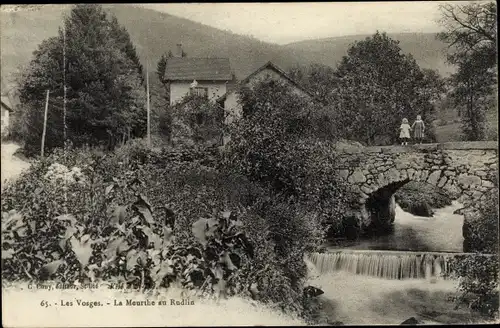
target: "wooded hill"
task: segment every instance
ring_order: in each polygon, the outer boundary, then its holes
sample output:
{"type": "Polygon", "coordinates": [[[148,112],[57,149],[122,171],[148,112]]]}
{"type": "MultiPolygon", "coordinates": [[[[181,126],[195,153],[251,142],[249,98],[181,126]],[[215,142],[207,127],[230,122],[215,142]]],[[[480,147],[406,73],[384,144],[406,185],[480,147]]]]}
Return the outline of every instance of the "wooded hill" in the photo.
{"type": "MultiPolygon", "coordinates": [[[[368,35],[348,36],[304,41],[281,45],[264,42],[248,36],[239,35],[154,10],[130,5],[106,5],[105,8],[116,15],[121,25],[126,27],[136,47],[142,62],[153,71],[161,55],[169,50],[175,51],[176,43],[182,43],[184,51],[191,57],[230,57],[231,65],[238,79],[242,79],[269,60],[286,69],[296,64],[305,65],[315,62],[334,67],[354,41],[364,39],[368,35]]],[[[33,52],[42,41],[56,34],[61,22],[62,13],[67,10],[60,6],[46,5],[37,10],[25,10],[14,12],[1,11],[1,53],[2,81],[8,84],[12,81],[12,75],[20,66],[28,63],[33,52]]],[[[399,41],[404,52],[412,53],[421,67],[436,69],[443,75],[447,75],[454,69],[445,63],[445,53],[446,47],[442,42],[435,39],[435,34],[416,33],[388,34],[399,41]]]]}

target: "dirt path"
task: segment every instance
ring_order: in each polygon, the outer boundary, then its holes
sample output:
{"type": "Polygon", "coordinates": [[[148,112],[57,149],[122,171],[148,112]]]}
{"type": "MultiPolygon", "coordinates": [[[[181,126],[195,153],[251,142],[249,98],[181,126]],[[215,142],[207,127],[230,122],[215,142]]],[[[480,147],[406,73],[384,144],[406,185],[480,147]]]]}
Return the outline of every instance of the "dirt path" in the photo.
{"type": "Polygon", "coordinates": [[[14,155],[15,152],[20,146],[14,143],[1,143],[1,179],[2,189],[6,182],[11,181],[21,174],[22,172],[30,167],[30,163],[22,160],[14,155]]]}

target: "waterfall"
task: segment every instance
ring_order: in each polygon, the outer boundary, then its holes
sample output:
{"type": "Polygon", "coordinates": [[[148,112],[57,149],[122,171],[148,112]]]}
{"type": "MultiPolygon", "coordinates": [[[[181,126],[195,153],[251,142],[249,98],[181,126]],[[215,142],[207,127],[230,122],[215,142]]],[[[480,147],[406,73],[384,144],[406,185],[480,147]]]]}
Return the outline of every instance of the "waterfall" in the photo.
{"type": "Polygon", "coordinates": [[[448,273],[449,267],[449,261],[454,254],[427,253],[423,252],[416,253],[410,252],[346,251],[345,250],[328,253],[313,253],[308,255],[308,259],[313,263],[320,274],[338,271],[346,271],[353,274],[377,277],[387,279],[426,279],[443,277],[443,274],[448,273]]]}

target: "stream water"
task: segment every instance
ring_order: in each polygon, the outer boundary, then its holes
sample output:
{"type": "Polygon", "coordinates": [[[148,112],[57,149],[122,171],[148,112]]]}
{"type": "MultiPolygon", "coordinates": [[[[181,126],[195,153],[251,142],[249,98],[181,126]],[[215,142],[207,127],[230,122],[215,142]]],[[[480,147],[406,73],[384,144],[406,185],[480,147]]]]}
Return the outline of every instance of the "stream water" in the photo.
{"type": "Polygon", "coordinates": [[[310,254],[307,260],[310,267],[310,283],[320,288],[326,293],[322,296],[328,304],[326,312],[332,321],[341,321],[347,324],[399,324],[413,315],[424,323],[461,323],[468,320],[470,312],[453,310],[453,304],[447,300],[456,290],[457,281],[442,279],[442,273],[448,270],[448,261],[454,254],[463,252],[463,239],[462,234],[463,216],[452,213],[463,206],[454,201],[450,206],[436,210],[433,217],[419,217],[403,211],[398,205],[396,209],[396,216],[392,233],[386,236],[373,237],[333,246],[329,245],[326,252],[310,254]]]}
{"type": "Polygon", "coordinates": [[[463,239],[462,235],[463,215],[453,214],[455,210],[464,207],[459,203],[455,201],[449,206],[435,210],[433,217],[420,217],[404,211],[397,205],[393,232],[391,234],[384,236],[371,237],[353,242],[345,242],[340,246],[332,246],[328,248],[333,251],[338,248],[347,249],[374,250],[411,251],[428,252],[463,252],[463,239]]]}

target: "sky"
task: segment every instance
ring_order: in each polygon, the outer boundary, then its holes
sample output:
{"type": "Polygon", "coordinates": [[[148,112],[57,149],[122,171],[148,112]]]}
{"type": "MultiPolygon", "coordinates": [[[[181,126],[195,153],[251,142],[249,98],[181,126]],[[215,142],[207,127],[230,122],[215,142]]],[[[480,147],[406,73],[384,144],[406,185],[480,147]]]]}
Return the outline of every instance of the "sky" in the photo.
{"type": "Polygon", "coordinates": [[[378,30],[390,33],[417,32],[436,32],[440,30],[438,23],[439,15],[438,5],[446,2],[436,1],[409,1],[405,2],[361,2],[279,3],[207,3],[144,4],[142,6],[185,18],[224,30],[228,30],[238,34],[250,35],[263,41],[282,44],[309,39],[361,34],[371,34],[378,30]]]}

